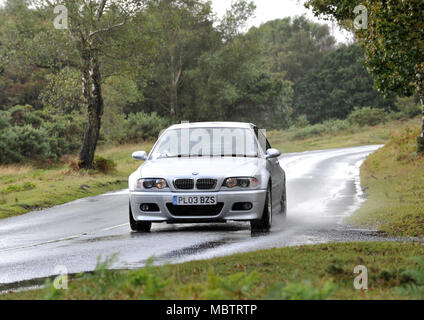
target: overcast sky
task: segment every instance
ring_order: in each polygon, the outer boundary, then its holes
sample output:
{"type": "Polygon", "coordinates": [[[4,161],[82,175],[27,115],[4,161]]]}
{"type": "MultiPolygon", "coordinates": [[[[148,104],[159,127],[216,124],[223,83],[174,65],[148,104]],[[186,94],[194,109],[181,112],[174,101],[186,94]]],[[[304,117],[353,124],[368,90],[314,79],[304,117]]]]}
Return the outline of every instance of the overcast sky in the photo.
{"type": "MultiPolygon", "coordinates": [[[[270,20],[287,17],[292,17],[305,14],[308,18],[314,21],[324,23],[329,23],[332,33],[339,42],[347,42],[349,38],[349,34],[340,30],[337,26],[323,20],[319,20],[313,16],[311,10],[307,10],[303,5],[304,0],[254,0],[257,7],[255,17],[250,21],[249,26],[258,26],[263,23],[270,20]]],[[[212,0],[214,10],[220,17],[224,14],[226,10],[231,8],[232,0],[212,0]]],[[[0,0],[0,4],[4,3],[6,0],[0,0]]]]}

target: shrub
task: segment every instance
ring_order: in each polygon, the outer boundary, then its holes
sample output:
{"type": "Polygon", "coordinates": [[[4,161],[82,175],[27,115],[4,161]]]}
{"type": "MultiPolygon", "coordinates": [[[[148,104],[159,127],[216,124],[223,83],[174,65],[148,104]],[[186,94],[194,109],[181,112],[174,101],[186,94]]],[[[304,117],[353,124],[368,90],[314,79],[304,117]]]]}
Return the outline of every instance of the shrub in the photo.
{"type": "Polygon", "coordinates": [[[355,108],[355,110],[349,115],[348,120],[351,124],[355,124],[361,126],[361,127],[366,126],[374,126],[383,123],[385,123],[387,119],[387,115],[384,110],[380,109],[376,109],[368,107],[360,108],[355,108]]]}
{"type": "Polygon", "coordinates": [[[326,131],[326,127],[322,124],[315,124],[317,125],[309,126],[294,133],[292,137],[293,140],[302,140],[315,136],[319,136],[325,133],[326,131]]]}
{"type": "Polygon", "coordinates": [[[341,131],[348,130],[351,128],[351,124],[346,120],[335,119],[331,119],[324,122],[323,123],[324,127],[325,126],[328,133],[335,133],[341,131]]]}
{"type": "Polygon", "coordinates": [[[47,121],[43,122],[42,128],[46,130],[48,134],[48,142],[50,149],[50,156],[55,159],[59,158],[63,155],[73,153],[77,151],[80,148],[82,139],[84,135],[85,118],[82,114],[74,113],[69,115],[55,116],[47,121]]]}
{"type": "Polygon", "coordinates": [[[404,118],[409,119],[414,118],[422,113],[422,110],[420,105],[416,103],[415,102],[413,97],[409,98],[398,98],[398,99],[395,105],[400,112],[400,114],[402,114],[404,118]]]}
{"type": "Polygon", "coordinates": [[[42,124],[43,120],[40,115],[43,114],[39,111],[35,111],[32,106],[28,105],[22,106],[18,105],[13,107],[8,111],[11,117],[10,121],[12,125],[17,126],[21,126],[30,125],[35,128],[39,128],[42,124]]]}
{"type": "Polygon", "coordinates": [[[302,140],[313,137],[317,136],[321,136],[324,134],[335,134],[341,131],[350,130],[352,129],[351,124],[346,120],[333,119],[325,121],[321,124],[309,125],[304,128],[300,129],[294,129],[294,132],[290,140],[302,140]]]}
{"type": "Polygon", "coordinates": [[[106,174],[115,170],[117,165],[113,160],[108,159],[98,156],[96,156],[94,160],[94,169],[98,171],[106,174]]]}
{"type": "Polygon", "coordinates": [[[10,114],[9,112],[0,110],[0,131],[5,129],[11,126],[10,123],[11,119],[10,114]]]}
{"type": "Polygon", "coordinates": [[[5,130],[0,131],[0,162],[6,164],[23,161],[24,159],[35,160],[40,160],[49,158],[50,154],[50,149],[48,143],[48,133],[43,129],[36,129],[28,125],[21,127],[13,126],[15,127],[10,127],[5,130]]]}
{"type": "Polygon", "coordinates": [[[55,160],[66,154],[72,153],[78,150],[83,136],[84,130],[85,118],[83,115],[75,113],[67,115],[54,115],[46,112],[38,111],[34,111],[31,106],[16,106],[7,111],[0,111],[0,163],[7,164],[20,162],[28,160],[37,160],[41,161],[49,159],[55,160]]]}
{"type": "Polygon", "coordinates": [[[299,118],[298,116],[294,122],[294,126],[298,128],[304,128],[311,124],[309,122],[306,115],[300,115],[299,118]]]}
{"type": "Polygon", "coordinates": [[[128,116],[126,123],[127,137],[130,141],[137,142],[141,140],[147,141],[157,139],[161,131],[162,130],[169,126],[169,121],[166,119],[161,117],[155,113],[149,114],[142,112],[137,113],[133,113],[128,116]]]}

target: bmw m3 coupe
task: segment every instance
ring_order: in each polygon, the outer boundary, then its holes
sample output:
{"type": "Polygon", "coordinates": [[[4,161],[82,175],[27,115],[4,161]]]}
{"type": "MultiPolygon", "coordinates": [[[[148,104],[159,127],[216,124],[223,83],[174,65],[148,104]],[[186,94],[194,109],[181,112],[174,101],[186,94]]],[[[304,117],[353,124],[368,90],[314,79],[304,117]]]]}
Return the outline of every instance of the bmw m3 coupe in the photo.
{"type": "Polygon", "coordinates": [[[243,221],[250,222],[252,231],[270,231],[274,214],[286,215],[287,208],[286,191],[286,175],[279,163],[280,151],[272,148],[264,133],[252,124],[220,122],[218,123],[186,123],[172,126],[163,132],[149,155],[143,151],[134,152],[133,158],[144,162],[129,178],[130,201],[129,214],[131,229],[138,232],[150,232],[153,223],[212,223],[234,221],[243,221]]]}

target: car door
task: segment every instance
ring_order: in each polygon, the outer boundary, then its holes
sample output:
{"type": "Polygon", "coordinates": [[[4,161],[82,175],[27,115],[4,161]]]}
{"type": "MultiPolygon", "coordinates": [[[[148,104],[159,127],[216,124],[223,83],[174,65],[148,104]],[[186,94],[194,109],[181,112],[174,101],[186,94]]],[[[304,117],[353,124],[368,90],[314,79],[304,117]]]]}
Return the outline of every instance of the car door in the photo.
{"type": "MultiPolygon", "coordinates": [[[[272,194],[273,206],[278,206],[280,203],[282,197],[282,193],[284,189],[284,172],[280,165],[279,159],[277,158],[267,160],[270,166],[272,186],[272,194]]],[[[267,150],[271,149],[272,147],[268,140],[261,130],[258,130],[258,135],[259,140],[265,142],[265,148],[263,147],[265,155],[267,150]]]]}

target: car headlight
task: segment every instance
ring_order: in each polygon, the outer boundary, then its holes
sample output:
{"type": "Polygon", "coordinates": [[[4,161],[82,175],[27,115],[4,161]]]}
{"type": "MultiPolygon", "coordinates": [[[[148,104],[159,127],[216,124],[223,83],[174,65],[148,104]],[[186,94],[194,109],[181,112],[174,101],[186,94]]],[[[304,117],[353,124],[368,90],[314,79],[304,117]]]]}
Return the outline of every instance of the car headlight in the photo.
{"type": "Polygon", "coordinates": [[[149,190],[156,189],[160,190],[167,189],[168,187],[167,181],[164,179],[138,179],[136,183],[135,189],[138,190],[149,190]]]}
{"type": "Polygon", "coordinates": [[[239,177],[241,178],[228,178],[224,180],[223,187],[224,187],[232,189],[235,188],[249,189],[254,189],[258,187],[259,185],[259,181],[258,179],[253,177],[251,178],[243,178],[239,177]]]}

